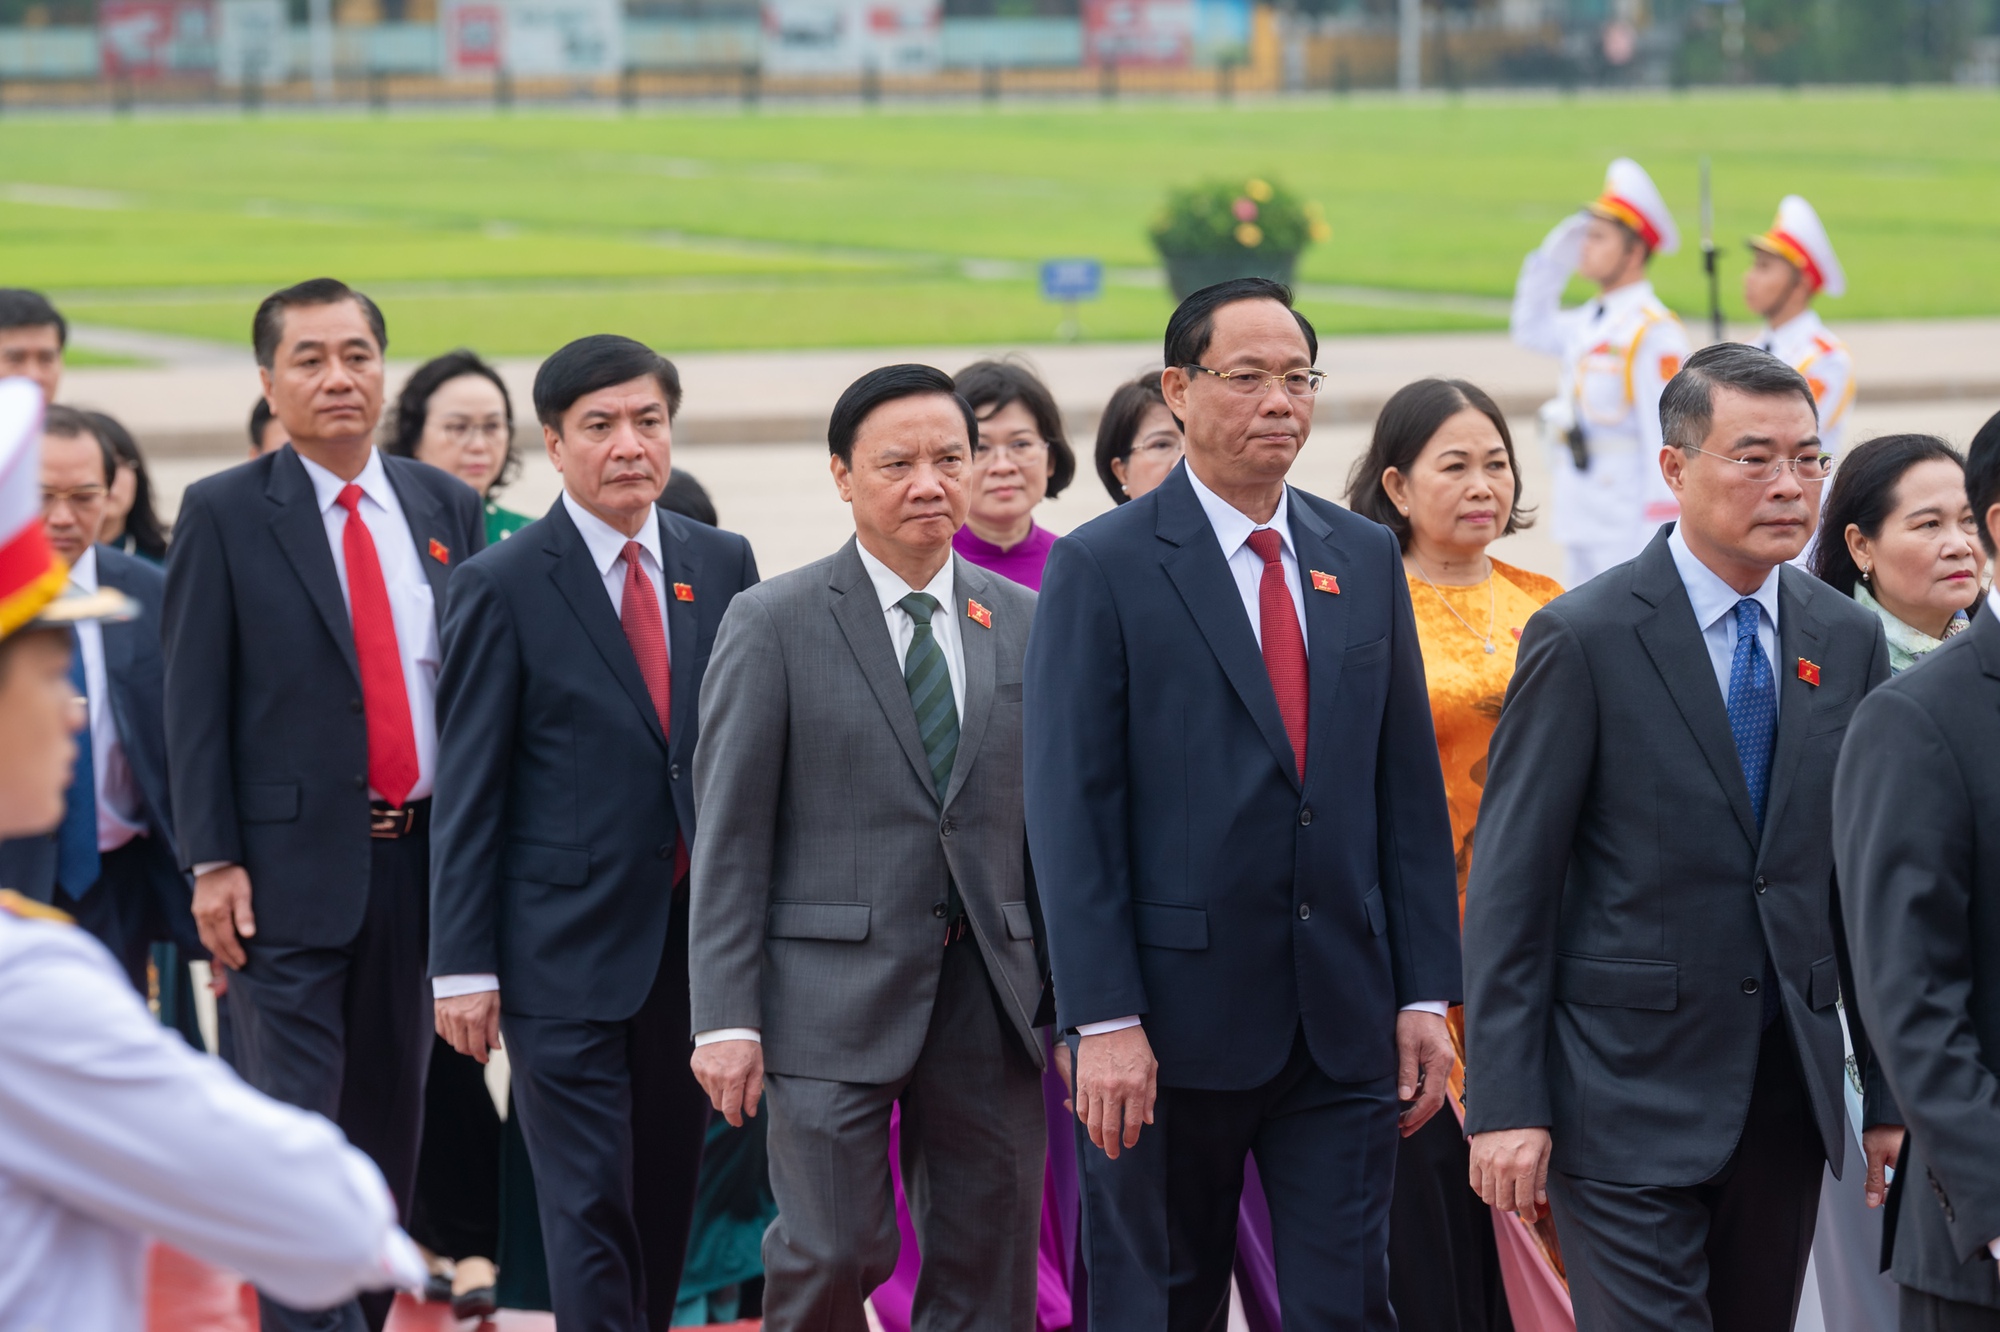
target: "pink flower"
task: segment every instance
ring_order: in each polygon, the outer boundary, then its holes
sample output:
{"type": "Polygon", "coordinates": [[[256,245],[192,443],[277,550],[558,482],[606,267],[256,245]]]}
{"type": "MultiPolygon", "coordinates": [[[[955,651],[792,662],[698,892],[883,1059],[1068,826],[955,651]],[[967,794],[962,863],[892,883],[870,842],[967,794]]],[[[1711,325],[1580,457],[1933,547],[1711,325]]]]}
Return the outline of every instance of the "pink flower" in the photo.
{"type": "Polygon", "coordinates": [[[1259,209],[1257,204],[1249,198],[1241,197],[1234,202],[1232,209],[1233,214],[1239,222],[1247,223],[1254,222],[1259,214],[1259,209]]]}

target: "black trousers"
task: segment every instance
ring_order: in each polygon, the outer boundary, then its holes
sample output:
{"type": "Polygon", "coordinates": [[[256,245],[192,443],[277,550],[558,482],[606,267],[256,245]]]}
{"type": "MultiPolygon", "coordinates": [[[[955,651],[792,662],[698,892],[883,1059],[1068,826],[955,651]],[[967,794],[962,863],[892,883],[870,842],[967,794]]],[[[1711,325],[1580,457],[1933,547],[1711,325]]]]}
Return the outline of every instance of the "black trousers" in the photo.
{"type": "Polygon", "coordinates": [[[1951,1300],[1902,1286],[1899,1290],[1899,1332],[2000,1332],[2000,1309],[1951,1300]]]}
{"type": "Polygon", "coordinates": [[[1779,1019],[1765,1030],[1745,1125],[1734,1153],[1715,1177],[1691,1187],[1660,1187],[1609,1183],[1550,1172],[1549,1191],[1580,1332],[1692,1332],[1765,1332],[1793,1327],[1815,1228],[1825,1154],[1785,1022],[1779,1019]]]}
{"type": "MultiPolygon", "coordinates": [[[[360,932],[343,948],[317,948],[246,941],[247,967],[229,976],[236,1068],[250,1085],[281,1101],[313,1110],[334,1121],[380,1167],[402,1215],[409,1216],[418,1158],[425,1077],[435,1031],[427,976],[428,836],[420,834],[373,842],[368,902],[360,932]]],[[[260,1296],[264,1332],[368,1328],[381,1332],[394,1292],[373,1292],[329,1311],[299,1311],[260,1296]]]]}
{"type": "Polygon", "coordinates": [[[1390,1295],[1401,1332],[1512,1332],[1513,1324],[1502,1277],[1491,1211],[1469,1184],[1469,1147],[1457,1115],[1447,1106],[1399,1144],[1391,1214],[1389,1246],[1390,1295]]]}
{"type": "Polygon", "coordinates": [[[664,1332],[669,1327],[684,1263],[707,1123],[708,1100],[692,1073],[687,897],[684,888],[676,897],[660,966],[648,997],[632,1019],[610,1022],[502,1014],[502,1028],[512,1067],[513,1113],[519,1116],[535,1178],[554,1314],[562,1332],[664,1332]]]}
{"type": "Polygon", "coordinates": [[[1226,1327],[1245,1159],[1254,1153],[1270,1207],[1282,1322],[1287,1332],[1393,1332],[1387,1256],[1390,1206],[1398,1139],[1395,1076],[1358,1083],[1335,1082],[1314,1064],[1301,1031],[1285,1066],[1271,1082],[1244,1092],[1160,1087],[1154,1124],[1144,1127],[1138,1148],[1110,1161],[1078,1126],[1085,1255],[1089,1270],[1089,1321],[1093,1332],[1221,1332],[1226,1327]]]}
{"type": "Polygon", "coordinates": [[[485,1081],[486,1067],[437,1036],[432,1043],[425,1089],[423,1132],[413,1200],[406,1227],[413,1238],[431,1252],[454,1259],[496,1256],[499,1240],[502,1123],[485,1081]]]}

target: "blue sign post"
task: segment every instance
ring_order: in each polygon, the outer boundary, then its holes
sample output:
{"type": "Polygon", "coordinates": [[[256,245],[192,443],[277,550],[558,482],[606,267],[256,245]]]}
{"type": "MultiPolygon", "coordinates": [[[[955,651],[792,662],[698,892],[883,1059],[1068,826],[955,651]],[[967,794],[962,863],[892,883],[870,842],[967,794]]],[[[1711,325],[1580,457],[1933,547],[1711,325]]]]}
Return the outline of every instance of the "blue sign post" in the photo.
{"type": "Polygon", "coordinates": [[[1062,303],[1065,308],[1064,318],[1057,335],[1066,341],[1077,341],[1082,334],[1075,307],[1079,301],[1099,299],[1102,293],[1103,269],[1101,262],[1094,259],[1057,259],[1043,262],[1040,269],[1040,287],[1043,300],[1062,303]]]}

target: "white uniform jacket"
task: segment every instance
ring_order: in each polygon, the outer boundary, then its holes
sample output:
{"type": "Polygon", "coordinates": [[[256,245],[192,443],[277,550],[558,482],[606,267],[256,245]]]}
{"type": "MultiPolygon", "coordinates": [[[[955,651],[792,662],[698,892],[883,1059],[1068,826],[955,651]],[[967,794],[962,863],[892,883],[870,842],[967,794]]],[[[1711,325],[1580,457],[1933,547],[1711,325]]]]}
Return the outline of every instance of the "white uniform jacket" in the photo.
{"type": "Polygon", "coordinates": [[[1820,440],[1827,453],[1838,455],[1843,442],[1855,389],[1852,359],[1847,347],[1825,327],[1817,312],[1809,308],[1785,324],[1764,331],[1757,343],[1799,371],[1807,380],[1818,406],[1820,440]]]}

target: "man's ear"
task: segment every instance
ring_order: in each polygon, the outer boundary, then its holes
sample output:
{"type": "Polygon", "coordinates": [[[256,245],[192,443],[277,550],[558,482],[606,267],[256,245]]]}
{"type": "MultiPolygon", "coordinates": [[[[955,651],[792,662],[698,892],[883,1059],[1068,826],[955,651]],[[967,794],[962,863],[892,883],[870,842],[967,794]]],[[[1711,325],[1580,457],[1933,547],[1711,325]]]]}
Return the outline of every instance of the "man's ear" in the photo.
{"type": "Polygon", "coordinates": [[[1994,547],[1995,540],[2000,538],[2000,503],[1994,503],[1987,511],[1983,518],[1984,530],[1988,538],[1987,548],[1990,552],[1994,547]]]}
{"type": "Polygon", "coordinates": [[[852,473],[845,462],[838,453],[829,455],[830,472],[840,499],[844,502],[852,503],[852,473]]]}
{"type": "Polygon", "coordinates": [[[555,428],[543,423],[545,449],[551,463],[559,474],[563,472],[562,440],[559,431],[555,428]]]}
{"type": "Polygon", "coordinates": [[[1163,370],[1161,376],[1161,387],[1166,406],[1179,424],[1185,428],[1186,408],[1191,382],[1191,378],[1183,367],[1173,366],[1163,370]]]}
{"type": "Polygon", "coordinates": [[[1659,463],[1662,474],[1670,489],[1678,497],[1684,493],[1686,482],[1686,470],[1689,460],[1688,455],[1680,448],[1671,444],[1662,446],[1659,463]]]}

